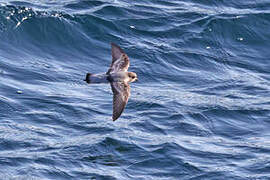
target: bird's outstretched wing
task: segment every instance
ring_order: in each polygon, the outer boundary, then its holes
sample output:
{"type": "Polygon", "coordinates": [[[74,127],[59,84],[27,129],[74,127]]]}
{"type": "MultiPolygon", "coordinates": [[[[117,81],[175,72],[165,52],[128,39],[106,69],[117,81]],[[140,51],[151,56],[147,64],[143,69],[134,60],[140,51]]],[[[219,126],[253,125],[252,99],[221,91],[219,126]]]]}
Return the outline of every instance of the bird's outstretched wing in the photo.
{"type": "Polygon", "coordinates": [[[113,113],[112,117],[113,121],[114,121],[119,118],[125,107],[128,101],[128,99],[130,95],[130,87],[128,83],[120,82],[111,82],[111,86],[113,93],[113,113]]]}
{"type": "Polygon", "coordinates": [[[129,59],[126,53],[117,45],[113,43],[111,43],[111,47],[112,61],[111,65],[109,69],[106,74],[109,74],[117,72],[122,71],[126,72],[128,70],[130,62],[129,63],[129,59]]]}

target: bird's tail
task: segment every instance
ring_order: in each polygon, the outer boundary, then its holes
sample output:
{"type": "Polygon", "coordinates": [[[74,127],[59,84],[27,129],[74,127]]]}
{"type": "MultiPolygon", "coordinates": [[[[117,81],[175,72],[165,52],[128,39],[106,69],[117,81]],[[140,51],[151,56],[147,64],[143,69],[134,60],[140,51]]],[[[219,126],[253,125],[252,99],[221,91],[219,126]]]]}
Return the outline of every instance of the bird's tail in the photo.
{"type": "Polygon", "coordinates": [[[86,76],[85,80],[83,81],[86,81],[89,85],[90,83],[90,79],[91,73],[87,73],[86,76]]]}

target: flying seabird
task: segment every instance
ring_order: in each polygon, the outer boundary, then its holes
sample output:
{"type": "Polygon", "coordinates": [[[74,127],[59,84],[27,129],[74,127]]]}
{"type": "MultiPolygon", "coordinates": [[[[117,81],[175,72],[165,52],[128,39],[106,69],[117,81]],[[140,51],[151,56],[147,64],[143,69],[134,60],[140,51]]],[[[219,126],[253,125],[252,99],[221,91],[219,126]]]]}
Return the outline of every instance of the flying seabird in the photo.
{"type": "Polygon", "coordinates": [[[136,73],[132,72],[127,72],[128,68],[129,68],[130,62],[128,57],[126,53],[117,45],[113,43],[111,43],[112,62],[109,69],[106,73],[94,74],[88,73],[87,72],[85,81],[90,84],[99,83],[110,83],[113,94],[113,113],[112,117],[113,121],[114,121],[119,118],[125,107],[128,101],[130,94],[130,87],[128,83],[133,82],[138,80],[137,75],[136,73]]]}

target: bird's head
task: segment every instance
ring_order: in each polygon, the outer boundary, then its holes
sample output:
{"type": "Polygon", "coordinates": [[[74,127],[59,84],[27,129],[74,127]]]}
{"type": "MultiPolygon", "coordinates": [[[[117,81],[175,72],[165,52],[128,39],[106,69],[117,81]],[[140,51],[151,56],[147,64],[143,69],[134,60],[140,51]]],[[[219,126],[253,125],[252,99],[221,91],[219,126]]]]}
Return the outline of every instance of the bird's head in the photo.
{"type": "Polygon", "coordinates": [[[131,82],[138,81],[137,74],[133,72],[128,72],[128,76],[129,78],[128,82],[131,82]]]}

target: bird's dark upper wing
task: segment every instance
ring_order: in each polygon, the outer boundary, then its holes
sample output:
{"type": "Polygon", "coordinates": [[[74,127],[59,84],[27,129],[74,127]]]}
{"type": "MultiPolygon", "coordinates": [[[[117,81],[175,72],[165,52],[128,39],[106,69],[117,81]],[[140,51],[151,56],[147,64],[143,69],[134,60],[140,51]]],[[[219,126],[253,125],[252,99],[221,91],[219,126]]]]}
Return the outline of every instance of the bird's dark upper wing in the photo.
{"type": "Polygon", "coordinates": [[[111,47],[112,61],[111,65],[109,69],[106,74],[108,74],[121,71],[127,71],[129,67],[130,61],[129,63],[129,59],[127,55],[119,46],[113,43],[111,43],[111,47]]]}
{"type": "Polygon", "coordinates": [[[114,121],[119,118],[125,107],[128,101],[128,99],[130,95],[130,87],[128,83],[120,82],[111,82],[111,86],[113,93],[113,115],[112,117],[113,121],[114,121]]]}

